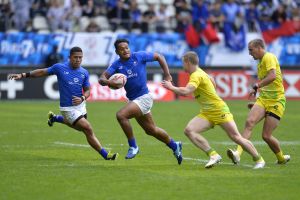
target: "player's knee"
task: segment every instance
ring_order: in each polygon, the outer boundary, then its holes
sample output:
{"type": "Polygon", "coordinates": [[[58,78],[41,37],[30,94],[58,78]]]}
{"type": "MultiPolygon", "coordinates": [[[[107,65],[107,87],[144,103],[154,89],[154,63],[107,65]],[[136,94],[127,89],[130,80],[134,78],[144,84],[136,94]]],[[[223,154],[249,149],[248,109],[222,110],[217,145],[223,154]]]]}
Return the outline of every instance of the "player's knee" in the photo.
{"type": "Polygon", "coordinates": [[[267,142],[270,141],[271,135],[265,134],[263,134],[262,137],[263,140],[267,142]]]}
{"type": "Polygon", "coordinates": [[[255,120],[250,118],[251,119],[247,119],[246,122],[246,127],[249,128],[253,128],[255,125],[255,120]]]}
{"type": "Polygon", "coordinates": [[[148,135],[153,135],[151,136],[156,135],[157,132],[156,127],[147,127],[149,128],[145,129],[145,133],[148,135]]]}
{"type": "Polygon", "coordinates": [[[83,132],[88,136],[91,136],[93,133],[92,127],[89,125],[85,125],[87,126],[81,127],[83,128],[83,132]]]}
{"type": "Polygon", "coordinates": [[[121,112],[117,112],[116,115],[116,117],[118,121],[122,121],[122,120],[126,119],[125,115],[121,112]]]}
{"type": "Polygon", "coordinates": [[[192,135],[192,130],[188,127],[187,126],[184,130],[184,134],[188,137],[191,137],[192,135]]]}

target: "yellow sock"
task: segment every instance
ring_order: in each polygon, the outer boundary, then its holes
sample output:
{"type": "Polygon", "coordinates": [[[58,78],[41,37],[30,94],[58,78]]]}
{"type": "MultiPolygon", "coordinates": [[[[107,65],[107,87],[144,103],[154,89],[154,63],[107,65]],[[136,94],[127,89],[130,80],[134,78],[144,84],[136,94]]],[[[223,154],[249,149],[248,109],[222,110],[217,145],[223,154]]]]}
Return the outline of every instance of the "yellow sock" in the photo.
{"type": "Polygon", "coordinates": [[[215,150],[211,148],[211,149],[206,152],[209,157],[213,156],[218,154],[215,150]]]}
{"type": "Polygon", "coordinates": [[[276,153],[276,156],[279,162],[281,162],[285,161],[285,159],[282,151],[278,151],[280,152],[276,153]]]}
{"type": "Polygon", "coordinates": [[[243,152],[243,149],[239,144],[237,147],[237,151],[239,155],[240,157],[243,152]]]}
{"type": "Polygon", "coordinates": [[[257,157],[253,157],[253,162],[254,160],[257,164],[257,162],[261,162],[265,160],[263,158],[259,153],[257,157]]]}

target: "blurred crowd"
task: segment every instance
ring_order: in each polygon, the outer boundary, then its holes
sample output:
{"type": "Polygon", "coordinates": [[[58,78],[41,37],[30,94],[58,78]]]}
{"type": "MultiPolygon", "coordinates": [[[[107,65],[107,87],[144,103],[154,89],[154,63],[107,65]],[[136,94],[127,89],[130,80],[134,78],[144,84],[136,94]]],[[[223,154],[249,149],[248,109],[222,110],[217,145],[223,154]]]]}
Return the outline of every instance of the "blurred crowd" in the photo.
{"type": "Polygon", "coordinates": [[[163,33],[166,32],[175,32],[184,33],[187,27],[191,24],[197,30],[201,30],[209,24],[218,32],[221,32],[228,27],[233,30],[239,30],[240,26],[245,26],[247,32],[256,32],[266,28],[275,27],[288,20],[300,21],[300,0],[0,0],[0,32],[7,32],[15,31],[28,32],[87,32],[118,31],[144,33],[153,32],[163,33]]]}

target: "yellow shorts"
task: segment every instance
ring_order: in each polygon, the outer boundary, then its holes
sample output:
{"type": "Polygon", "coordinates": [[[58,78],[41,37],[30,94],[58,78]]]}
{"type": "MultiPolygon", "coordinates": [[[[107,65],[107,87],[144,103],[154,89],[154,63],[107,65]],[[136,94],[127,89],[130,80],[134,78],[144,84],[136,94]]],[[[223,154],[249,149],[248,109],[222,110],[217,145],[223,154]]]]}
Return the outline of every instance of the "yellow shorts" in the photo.
{"type": "Polygon", "coordinates": [[[285,100],[265,100],[261,98],[258,98],[255,103],[256,104],[264,108],[265,109],[267,114],[271,114],[273,116],[272,113],[273,114],[277,115],[273,117],[277,118],[278,116],[280,120],[281,117],[282,119],[285,109],[285,100]]]}
{"type": "Polygon", "coordinates": [[[200,118],[206,119],[207,120],[213,124],[213,126],[221,124],[228,122],[233,121],[233,115],[229,112],[214,112],[206,113],[202,112],[196,116],[198,116],[200,118]]]}

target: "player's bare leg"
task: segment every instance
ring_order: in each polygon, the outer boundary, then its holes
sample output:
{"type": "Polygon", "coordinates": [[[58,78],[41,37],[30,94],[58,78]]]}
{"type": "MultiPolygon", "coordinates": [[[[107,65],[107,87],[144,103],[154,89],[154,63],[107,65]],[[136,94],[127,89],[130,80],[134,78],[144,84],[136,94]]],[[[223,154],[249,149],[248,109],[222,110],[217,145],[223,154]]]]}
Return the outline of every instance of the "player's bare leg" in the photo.
{"type": "MultiPolygon", "coordinates": [[[[260,106],[259,106],[255,104],[252,108],[248,114],[248,115],[247,119],[245,123],[245,127],[243,133],[242,132],[242,137],[248,139],[248,141],[251,137],[253,128],[256,126],[255,125],[263,119],[264,119],[265,115],[265,109],[260,106]]],[[[237,152],[240,157],[243,151],[243,148],[240,146],[238,146],[237,148],[237,152]]]]}
{"type": "Polygon", "coordinates": [[[130,119],[140,116],[142,116],[142,114],[139,107],[134,103],[132,102],[130,102],[127,104],[116,113],[116,117],[123,131],[128,139],[130,139],[134,138],[133,130],[129,120],[130,119]]]}
{"type": "Polygon", "coordinates": [[[77,121],[73,126],[76,130],[81,130],[85,135],[87,140],[91,147],[101,154],[105,160],[114,160],[117,158],[118,154],[116,153],[107,152],[101,145],[94,133],[91,124],[83,117],[77,121]]]}
{"type": "Polygon", "coordinates": [[[221,161],[221,157],[215,150],[211,148],[208,142],[201,134],[202,133],[211,128],[212,128],[212,124],[208,121],[202,118],[196,117],[194,117],[188,124],[185,129],[184,132],[187,137],[188,137],[193,144],[202,150],[208,155],[210,159],[206,165],[205,166],[206,168],[210,168],[221,161]]]}
{"type": "Polygon", "coordinates": [[[181,164],[182,160],[182,144],[180,141],[176,142],[171,138],[165,130],[161,128],[156,126],[154,121],[153,120],[151,112],[150,113],[137,117],[136,116],[136,120],[143,129],[145,132],[147,134],[154,137],[159,140],[166,144],[167,146],[173,150],[173,153],[176,158],[178,162],[178,164],[181,164]]]}
{"type": "Polygon", "coordinates": [[[263,131],[262,135],[263,139],[268,145],[274,153],[276,156],[278,160],[277,163],[280,164],[284,164],[290,160],[290,155],[284,155],[281,150],[279,141],[272,135],[273,132],[277,127],[280,121],[272,116],[269,116],[267,115],[264,122],[263,131]]]}
{"type": "MultiPolygon", "coordinates": [[[[234,121],[231,121],[220,125],[225,131],[230,138],[236,143],[238,144],[251,155],[253,159],[256,163],[255,168],[263,168],[265,164],[265,162],[262,157],[261,157],[252,143],[252,142],[242,137],[238,131],[236,124],[234,121]]],[[[227,152],[228,156],[232,159],[233,163],[235,164],[239,163],[240,159],[239,155],[229,149],[227,152]]]]}
{"type": "Polygon", "coordinates": [[[128,140],[129,147],[128,152],[125,158],[127,159],[131,159],[135,157],[139,152],[139,148],[134,137],[133,130],[129,120],[136,117],[142,116],[142,113],[139,107],[135,103],[131,102],[130,102],[127,104],[117,112],[116,117],[120,125],[128,140]]]}

